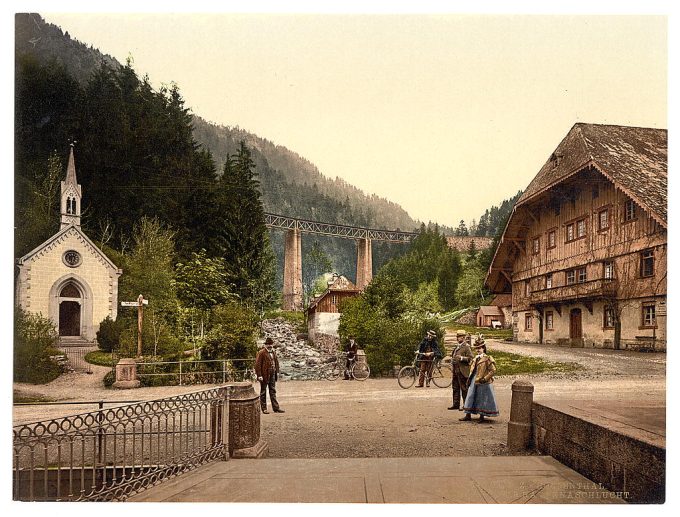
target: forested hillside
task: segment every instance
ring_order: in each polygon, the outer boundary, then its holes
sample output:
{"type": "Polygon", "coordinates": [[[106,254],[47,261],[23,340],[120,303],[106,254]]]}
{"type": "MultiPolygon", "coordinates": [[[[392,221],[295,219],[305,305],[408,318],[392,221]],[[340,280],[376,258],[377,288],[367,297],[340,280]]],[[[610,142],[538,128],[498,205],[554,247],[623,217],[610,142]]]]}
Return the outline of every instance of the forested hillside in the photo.
{"type": "MultiPolygon", "coordinates": [[[[286,215],[343,224],[384,228],[416,229],[418,225],[399,205],[377,196],[369,196],[338,178],[332,180],[322,175],[313,164],[291,151],[237,127],[218,126],[207,122],[183,107],[190,118],[193,140],[203,148],[196,151],[208,162],[212,162],[217,175],[221,174],[226,155],[235,153],[242,140],[249,149],[259,181],[265,211],[286,215]]],[[[42,134],[50,133],[49,145],[32,148],[30,159],[46,161],[50,151],[64,148],[69,138],[82,134],[82,138],[108,137],[116,139],[125,135],[81,133],[87,126],[74,130],[71,121],[85,117],[74,93],[78,87],[83,89],[94,88],[91,84],[92,78],[101,74],[102,65],[110,74],[127,67],[127,75],[135,75],[135,71],[93,48],[72,38],[57,27],[46,22],[37,14],[17,14],[16,31],[17,82],[25,81],[27,70],[24,65],[31,62],[35,74],[38,66],[48,66],[54,82],[42,82],[39,93],[46,104],[53,105],[54,114],[48,115],[43,126],[33,129],[42,134]]],[[[330,257],[335,271],[353,277],[356,266],[356,246],[353,241],[310,236],[303,238],[303,258],[317,241],[330,257]]],[[[157,177],[134,192],[128,192],[133,198],[145,193],[145,200],[140,199],[139,211],[144,203],[161,203],[160,210],[173,211],[172,196],[164,203],[168,189],[174,188],[171,182],[164,186],[167,177],[157,177]],[[152,186],[159,187],[154,193],[152,186]]],[[[106,175],[106,179],[85,191],[85,201],[93,212],[105,208],[93,203],[99,193],[110,191],[112,195],[106,199],[119,201],[125,190],[115,184],[119,178],[114,175],[106,175]]],[[[376,268],[401,250],[401,246],[376,243],[374,250],[374,264],[376,268]]],[[[279,281],[283,257],[282,233],[272,232],[271,240],[279,262],[279,281]]],[[[115,104],[102,98],[99,108],[104,116],[118,117],[115,104]]],[[[79,167],[85,175],[94,173],[88,170],[87,157],[81,155],[79,167]]],[[[142,152],[131,148],[124,150],[115,145],[116,153],[142,152]]],[[[145,89],[152,92],[147,80],[142,79],[145,89]]],[[[181,99],[179,89],[173,88],[174,95],[181,99]]],[[[123,233],[128,225],[114,230],[123,233]]],[[[133,212],[128,215],[131,219],[140,214],[133,212]]],[[[121,93],[114,87],[114,97],[121,93]]],[[[18,153],[28,151],[17,148],[18,153]]],[[[199,218],[206,214],[195,214],[199,218]]]]}

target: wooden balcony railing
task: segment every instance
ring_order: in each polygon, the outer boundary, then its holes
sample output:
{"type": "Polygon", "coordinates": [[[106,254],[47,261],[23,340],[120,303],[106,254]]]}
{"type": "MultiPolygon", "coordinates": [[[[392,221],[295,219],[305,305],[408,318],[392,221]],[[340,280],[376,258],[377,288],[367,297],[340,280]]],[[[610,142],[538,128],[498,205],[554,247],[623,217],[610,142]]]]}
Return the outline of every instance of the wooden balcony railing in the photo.
{"type": "Polygon", "coordinates": [[[543,305],[548,303],[574,301],[579,300],[591,300],[607,298],[615,296],[618,288],[618,281],[615,279],[607,279],[602,278],[563,286],[558,286],[534,291],[530,293],[529,299],[530,305],[543,305]]]}

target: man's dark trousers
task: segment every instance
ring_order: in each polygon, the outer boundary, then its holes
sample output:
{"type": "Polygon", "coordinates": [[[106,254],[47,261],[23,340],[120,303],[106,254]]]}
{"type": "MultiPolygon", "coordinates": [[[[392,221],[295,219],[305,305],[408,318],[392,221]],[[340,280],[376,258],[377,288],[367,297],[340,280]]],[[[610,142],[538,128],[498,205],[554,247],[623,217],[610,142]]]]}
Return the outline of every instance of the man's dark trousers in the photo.
{"type": "Polygon", "coordinates": [[[260,392],[260,402],[262,410],[264,411],[267,409],[266,398],[267,388],[269,389],[269,393],[273,410],[276,411],[279,409],[279,404],[276,398],[276,379],[275,375],[271,375],[267,383],[263,381],[260,382],[261,391],[260,392]]]}
{"type": "Polygon", "coordinates": [[[461,406],[461,391],[462,393],[462,403],[464,404],[467,394],[468,389],[467,386],[467,377],[463,375],[460,369],[457,365],[453,365],[453,375],[452,382],[453,398],[453,402],[452,407],[458,410],[461,406]]]}

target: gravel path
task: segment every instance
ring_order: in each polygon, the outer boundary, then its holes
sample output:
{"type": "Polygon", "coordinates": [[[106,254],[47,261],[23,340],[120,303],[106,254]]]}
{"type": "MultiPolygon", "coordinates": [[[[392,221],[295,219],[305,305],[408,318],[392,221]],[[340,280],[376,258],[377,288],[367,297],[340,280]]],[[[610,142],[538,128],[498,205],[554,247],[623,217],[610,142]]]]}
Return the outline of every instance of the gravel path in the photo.
{"type": "MultiPolygon", "coordinates": [[[[505,377],[500,373],[494,384],[501,416],[484,424],[457,421],[462,413],[445,409],[451,405],[451,389],[431,388],[402,390],[393,378],[369,379],[365,382],[349,381],[287,381],[277,383],[278,398],[286,413],[261,415],[262,436],[269,444],[271,457],[303,458],[324,457],[378,457],[504,455],[512,383],[516,377],[505,377]]],[[[594,400],[638,401],[644,398],[657,404],[665,404],[665,354],[565,348],[489,341],[490,348],[540,357],[550,361],[577,362],[584,367],[579,371],[559,374],[526,376],[535,384],[535,400],[540,401],[590,401],[594,400]]],[[[204,389],[208,386],[142,388],[135,390],[113,390],[103,388],[101,381],[108,368],[93,367],[93,374],[70,373],[44,386],[14,384],[15,390],[23,395],[44,396],[59,400],[149,400],[204,389]]],[[[95,406],[14,406],[14,423],[21,423],[92,410],[95,406]]]]}

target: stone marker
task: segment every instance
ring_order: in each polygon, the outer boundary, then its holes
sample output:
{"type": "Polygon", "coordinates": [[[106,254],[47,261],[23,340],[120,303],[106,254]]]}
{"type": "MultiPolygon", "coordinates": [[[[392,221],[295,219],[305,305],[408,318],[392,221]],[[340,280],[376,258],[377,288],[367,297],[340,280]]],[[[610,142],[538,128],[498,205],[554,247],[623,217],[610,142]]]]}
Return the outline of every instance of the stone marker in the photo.
{"type": "Polygon", "coordinates": [[[124,358],[119,360],[116,366],[116,380],[113,384],[114,388],[124,389],[137,388],[141,385],[137,375],[136,361],[132,358],[124,358]]]}
{"type": "Polygon", "coordinates": [[[265,458],[268,453],[268,445],[266,441],[260,439],[260,407],[259,394],[255,393],[253,386],[250,382],[235,382],[226,384],[230,389],[229,412],[229,446],[231,458],[265,458]]]}
{"type": "Polygon", "coordinates": [[[512,393],[510,419],[508,426],[507,446],[509,451],[520,451],[529,449],[532,444],[532,428],[531,415],[532,411],[534,387],[531,382],[523,380],[515,380],[512,385],[512,393]]]}

